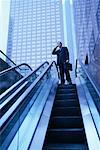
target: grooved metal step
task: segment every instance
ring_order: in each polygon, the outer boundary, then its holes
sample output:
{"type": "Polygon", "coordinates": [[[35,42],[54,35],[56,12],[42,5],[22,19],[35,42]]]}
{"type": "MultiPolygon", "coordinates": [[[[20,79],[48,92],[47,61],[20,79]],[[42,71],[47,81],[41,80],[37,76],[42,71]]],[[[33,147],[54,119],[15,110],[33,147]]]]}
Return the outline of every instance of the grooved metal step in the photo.
{"type": "Polygon", "coordinates": [[[67,144],[58,143],[54,144],[50,144],[46,145],[47,146],[43,149],[46,150],[87,150],[87,146],[84,144],[76,143],[78,144],[67,144]]]}
{"type": "Polygon", "coordinates": [[[64,93],[66,94],[57,94],[56,97],[57,100],[61,99],[65,100],[63,99],[77,99],[77,95],[72,93],[67,93],[69,94],[64,93]]]}
{"type": "Polygon", "coordinates": [[[56,100],[54,103],[55,107],[71,107],[69,106],[75,107],[79,106],[79,102],[73,99],[69,100],[56,100]]]}
{"type": "Polygon", "coordinates": [[[75,84],[72,84],[68,85],[59,85],[57,90],[60,89],[75,89],[76,87],[76,85],[75,84]]]}
{"type": "Polygon", "coordinates": [[[58,89],[57,92],[57,94],[61,94],[68,93],[66,94],[71,93],[76,94],[76,90],[74,89],[58,89]]]}
{"type": "Polygon", "coordinates": [[[83,124],[82,122],[82,118],[79,116],[74,116],[76,117],[71,116],[65,117],[67,116],[55,116],[57,117],[52,117],[51,120],[50,124],[50,128],[82,128],[83,124]]]}
{"type": "Polygon", "coordinates": [[[80,108],[78,107],[55,107],[52,112],[52,115],[55,116],[80,116],[81,115],[80,108]]]}
{"type": "Polygon", "coordinates": [[[84,140],[84,132],[83,128],[69,128],[71,129],[65,128],[61,128],[59,129],[49,129],[48,132],[47,139],[48,137],[48,142],[51,143],[60,143],[58,142],[63,143],[82,143],[84,140]]]}

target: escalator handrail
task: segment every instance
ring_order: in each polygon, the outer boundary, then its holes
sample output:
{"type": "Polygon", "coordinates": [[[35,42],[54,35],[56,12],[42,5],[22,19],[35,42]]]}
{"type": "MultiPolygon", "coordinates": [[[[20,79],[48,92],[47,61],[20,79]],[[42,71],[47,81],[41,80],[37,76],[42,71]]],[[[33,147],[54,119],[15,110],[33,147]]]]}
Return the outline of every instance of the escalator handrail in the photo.
{"type": "Polygon", "coordinates": [[[16,105],[14,102],[15,106],[13,105],[8,111],[8,113],[7,111],[5,117],[4,115],[4,120],[1,118],[0,126],[3,127],[4,124],[9,118],[12,114],[13,112],[14,114],[14,111],[23,100],[30,92],[38,83],[45,75],[51,67],[53,64],[54,63],[56,65],[55,61],[54,61],[50,64],[49,65],[36,79],[31,85],[32,86],[29,86],[25,92],[19,97],[16,103],[16,105]]]}
{"type": "MultiPolygon", "coordinates": [[[[78,76],[78,78],[76,80],[76,84],[78,96],[80,106],[82,117],[83,122],[86,136],[88,146],[89,150],[92,149],[90,150],[94,150],[94,146],[96,148],[95,146],[100,147],[100,142],[99,144],[100,139],[99,136],[100,130],[98,130],[100,126],[100,119],[99,114],[96,107],[90,94],[88,89],[87,88],[86,84],[84,84],[84,80],[85,81],[83,77],[82,76],[78,76]],[[92,134],[92,139],[91,137],[92,134]]],[[[98,147],[97,149],[99,149],[98,147]]]]}
{"type": "Polygon", "coordinates": [[[17,68],[22,69],[19,67],[25,65],[26,66],[32,71],[33,70],[28,64],[24,63],[21,64],[14,67],[11,67],[7,69],[0,72],[0,76],[6,74],[4,73],[8,73],[8,72],[17,68]]]}
{"type": "Polygon", "coordinates": [[[80,59],[79,62],[82,68],[89,79],[91,83],[96,91],[99,97],[100,97],[100,93],[94,83],[86,69],[80,59]]]}
{"type": "Polygon", "coordinates": [[[11,62],[16,66],[17,66],[7,55],[2,52],[2,50],[0,50],[0,54],[1,53],[11,62]]]}
{"type": "Polygon", "coordinates": [[[13,85],[7,90],[3,93],[0,95],[0,99],[2,99],[4,97],[11,91],[20,84],[27,80],[30,76],[38,71],[44,64],[48,64],[48,65],[50,64],[46,61],[37,68],[33,71],[31,72],[27,75],[21,79],[13,85]]]}
{"type": "Polygon", "coordinates": [[[27,81],[21,85],[11,96],[8,97],[10,98],[6,98],[8,99],[4,101],[0,106],[1,111],[2,113],[2,110],[5,106],[6,105],[9,103],[12,98],[16,96],[16,95],[22,88],[26,86],[28,82],[27,81]]]}

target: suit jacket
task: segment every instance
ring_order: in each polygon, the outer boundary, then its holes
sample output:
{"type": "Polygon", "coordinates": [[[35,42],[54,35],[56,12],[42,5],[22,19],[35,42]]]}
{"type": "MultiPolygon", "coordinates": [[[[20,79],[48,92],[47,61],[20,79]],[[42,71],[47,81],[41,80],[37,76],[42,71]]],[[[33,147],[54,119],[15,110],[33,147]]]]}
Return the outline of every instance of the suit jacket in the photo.
{"type": "Polygon", "coordinates": [[[56,50],[57,48],[58,47],[54,48],[53,52],[52,53],[53,55],[57,55],[57,64],[58,66],[65,63],[67,61],[65,60],[69,60],[69,55],[68,48],[67,47],[63,47],[59,50],[56,50]]]}

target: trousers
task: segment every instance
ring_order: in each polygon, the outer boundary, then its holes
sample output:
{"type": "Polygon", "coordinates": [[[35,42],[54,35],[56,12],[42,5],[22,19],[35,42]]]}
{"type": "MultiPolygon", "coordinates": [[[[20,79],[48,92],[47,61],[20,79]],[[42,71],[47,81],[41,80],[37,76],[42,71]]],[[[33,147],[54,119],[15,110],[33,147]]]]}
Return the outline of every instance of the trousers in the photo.
{"type": "Polygon", "coordinates": [[[66,79],[69,83],[70,81],[71,83],[71,80],[70,73],[68,69],[65,69],[64,64],[60,64],[59,66],[60,76],[61,84],[64,84],[65,82],[64,75],[65,73],[66,79]]]}

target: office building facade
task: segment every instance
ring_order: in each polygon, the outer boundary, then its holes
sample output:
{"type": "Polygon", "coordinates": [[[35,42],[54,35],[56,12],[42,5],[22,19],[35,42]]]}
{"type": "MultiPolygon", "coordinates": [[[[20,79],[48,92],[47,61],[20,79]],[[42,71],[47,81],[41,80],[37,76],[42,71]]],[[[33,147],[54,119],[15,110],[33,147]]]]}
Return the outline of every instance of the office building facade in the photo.
{"type": "Polygon", "coordinates": [[[94,81],[100,88],[100,77],[99,75],[100,69],[99,65],[100,67],[100,0],[85,0],[83,1],[79,0],[75,0],[73,1],[74,9],[75,27],[76,33],[77,44],[77,48],[78,52],[77,51],[78,59],[82,60],[83,63],[85,63],[86,57],[87,55],[88,59],[88,70],[94,80],[94,81]]]}
{"type": "Polygon", "coordinates": [[[62,0],[11,0],[10,15],[9,24],[8,39],[7,50],[7,54],[16,64],[20,64],[24,62],[28,63],[32,68],[36,68],[38,66],[43,62],[47,60],[48,61],[56,60],[56,56],[52,56],[52,50],[56,44],[59,40],[63,42],[64,43],[63,22],[63,21],[62,0]]]}

